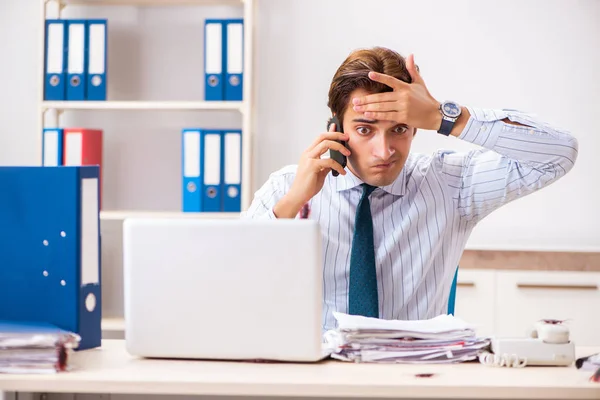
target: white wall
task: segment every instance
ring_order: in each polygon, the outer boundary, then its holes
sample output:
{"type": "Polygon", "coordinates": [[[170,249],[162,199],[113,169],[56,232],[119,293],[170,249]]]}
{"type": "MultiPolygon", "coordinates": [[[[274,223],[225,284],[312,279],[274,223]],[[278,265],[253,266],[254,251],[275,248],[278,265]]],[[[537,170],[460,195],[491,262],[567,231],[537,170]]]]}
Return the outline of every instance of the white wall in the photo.
{"type": "MultiPolygon", "coordinates": [[[[458,1],[258,0],[256,70],[257,110],[254,148],[255,190],[277,167],[296,162],[302,150],[323,130],[328,113],[326,106],[329,83],[337,67],[353,48],[386,45],[406,54],[413,52],[432,94],[440,100],[450,98],[472,106],[518,108],[536,113],[542,118],[571,130],[580,140],[580,155],[574,170],[562,180],[540,192],[510,204],[489,217],[474,231],[469,247],[549,249],[600,249],[600,192],[597,188],[600,176],[594,152],[600,149],[600,136],[596,117],[600,102],[600,2],[596,1],[458,1]]],[[[206,17],[240,17],[242,8],[218,7],[192,8],[70,7],[64,16],[109,17],[109,97],[113,99],[172,100],[203,99],[202,20],[206,17]]],[[[67,112],[62,124],[104,128],[106,139],[104,203],[106,209],[178,210],[180,205],[179,150],[181,128],[188,126],[239,126],[242,120],[236,112],[67,112]]],[[[0,164],[36,164],[35,153],[37,84],[39,71],[39,0],[9,0],[0,2],[0,38],[0,71],[0,164]]],[[[413,150],[429,152],[440,147],[467,150],[471,145],[423,131],[414,143],[413,150]]]]}

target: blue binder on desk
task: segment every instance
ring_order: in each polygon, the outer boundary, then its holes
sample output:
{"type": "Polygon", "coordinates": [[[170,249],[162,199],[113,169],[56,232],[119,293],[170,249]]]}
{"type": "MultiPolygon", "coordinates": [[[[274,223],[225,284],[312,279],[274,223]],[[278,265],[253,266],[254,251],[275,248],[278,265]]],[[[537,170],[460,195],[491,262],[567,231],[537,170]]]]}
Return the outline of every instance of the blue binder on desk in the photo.
{"type": "Polygon", "coordinates": [[[184,212],[202,212],[201,182],[201,156],[202,152],[201,145],[201,130],[197,129],[184,129],[182,132],[182,207],[184,212]]]}
{"type": "Polygon", "coordinates": [[[73,101],[82,101],[86,99],[87,73],[86,61],[87,57],[87,24],[85,20],[67,20],[67,79],[66,100],[73,101]]]}
{"type": "Polygon", "coordinates": [[[45,22],[45,35],[44,70],[45,74],[44,87],[44,100],[51,101],[60,101],[65,100],[66,96],[67,36],[66,24],[65,20],[55,19],[47,19],[45,22]]]}
{"type": "Polygon", "coordinates": [[[204,53],[205,85],[205,101],[224,101],[224,84],[223,55],[225,46],[224,29],[224,25],[223,20],[211,19],[205,20],[204,53]]]}
{"type": "Polygon", "coordinates": [[[201,135],[202,156],[201,169],[201,193],[202,211],[207,212],[220,212],[222,199],[221,189],[222,165],[222,146],[221,131],[217,130],[202,130],[201,135]]]}
{"type": "Polygon", "coordinates": [[[241,130],[227,130],[223,132],[222,152],[223,166],[223,179],[222,198],[223,201],[222,212],[241,212],[241,178],[242,170],[241,166],[242,158],[242,145],[241,130]]]}
{"type": "Polygon", "coordinates": [[[225,54],[225,90],[224,101],[243,101],[243,83],[244,53],[244,30],[243,19],[231,19],[225,21],[225,45],[226,49],[225,54]]]}
{"type": "Polygon", "coordinates": [[[100,262],[99,206],[99,166],[71,166],[50,168],[41,166],[37,167],[0,167],[0,185],[3,189],[0,198],[0,309],[0,319],[15,321],[35,321],[53,324],[62,329],[78,334],[81,338],[78,349],[82,350],[101,346],[101,285],[100,262]]]}
{"type": "Polygon", "coordinates": [[[94,19],[87,21],[87,35],[88,33],[87,43],[88,47],[86,64],[87,68],[87,100],[96,101],[105,101],[107,97],[107,19],[94,19]]]}

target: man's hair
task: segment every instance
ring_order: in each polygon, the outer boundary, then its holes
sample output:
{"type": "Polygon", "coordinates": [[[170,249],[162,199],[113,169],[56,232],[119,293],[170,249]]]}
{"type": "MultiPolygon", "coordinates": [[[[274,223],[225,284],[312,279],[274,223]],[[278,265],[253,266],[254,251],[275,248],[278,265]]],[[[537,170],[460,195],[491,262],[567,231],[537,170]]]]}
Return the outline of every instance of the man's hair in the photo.
{"type": "Polygon", "coordinates": [[[405,58],[395,51],[381,47],[374,47],[369,49],[361,49],[353,51],[344,61],[340,66],[333,77],[329,91],[328,100],[328,106],[333,114],[337,115],[341,123],[343,121],[344,113],[350,100],[350,94],[357,89],[364,89],[370,93],[392,92],[392,88],[384,84],[371,80],[368,76],[369,71],[373,71],[392,76],[404,82],[411,83],[412,79],[407,69],[405,58]]]}

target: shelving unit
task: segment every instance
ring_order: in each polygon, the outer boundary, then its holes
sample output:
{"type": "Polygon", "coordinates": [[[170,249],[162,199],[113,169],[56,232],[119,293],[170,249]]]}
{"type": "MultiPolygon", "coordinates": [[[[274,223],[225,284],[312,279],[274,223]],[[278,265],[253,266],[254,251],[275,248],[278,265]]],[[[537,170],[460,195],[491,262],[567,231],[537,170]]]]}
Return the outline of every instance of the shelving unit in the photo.
{"type": "MultiPolygon", "coordinates": [[[[242,114],[242,154],[241,209],[245,209],[250,205],[252,193],[252,146],[254,106],[253,79],[253,61],[255,0],[39,0],[42,8],[41,30],[39,90],[39,114],[37,150],[40,166],[42,162],[42,129],[47,126],[46,121],[47,114],[51,113],[56,123],[60,124],[60,117],[66,111],[90,110],[95,111],[117,110],[128,111],[150,110],[155,111],[236,111],[242,114]],[[45,37],[43,28],[50,9],[58,13],[59,18],[63,9],[69,5],[86,6],[163,6],[167,7],[186,6],[242,6],[244,23],[244,62],[243,101],[116,101],[110,99],[110,88],[107,89],[107,101],[44,101],[44,49],[45,37]]],[[[102,220],[119,220],[131,216],[181,217],[189,218],[236,218],[240,213],[185,213],[181,211],[169,212],[104,210],[99,214],[102,220]]],[[[107,70],[109,76],[118,72],[107,70]]],[[[108,153],[105,158],[111,158],[108,153]]]]}
{"type": "Polygon", "coordinates": [[[184,212],[144,211],[100,211],[100,219],[105,220],[111,220],[115,221],[122,220],[126,218],[144,218],[148,217],[159,218],[195,218],[218,219],[229,219],[238,218],[240,214],[238,213],[218,213],[196,212],[184,212]]]}
{"type": "Polygon", "coordinates": [[[222,102],[190,101],[88,101],[43,101],[41,107],[44,111],[54,109],[59,111],[70,110],[162,110],[199,111],[203,110],[216,111],[237,111],[244,113],[246,108],[243,102],[234,102],[236,101],[222,102]]]}

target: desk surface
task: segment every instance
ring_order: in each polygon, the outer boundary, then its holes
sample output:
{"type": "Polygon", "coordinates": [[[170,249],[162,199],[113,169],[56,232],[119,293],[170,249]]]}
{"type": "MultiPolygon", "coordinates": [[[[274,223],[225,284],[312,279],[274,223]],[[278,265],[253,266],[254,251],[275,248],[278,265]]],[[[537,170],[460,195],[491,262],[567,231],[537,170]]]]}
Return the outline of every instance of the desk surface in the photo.
{"type": "MultiPolygon", "coordinates": [[[[179,394],[190,395],[237,395],[315,397],[459,398],[600,399],[600,384],[588,382],[592,372],[578,370],[574,367],[528,367],[521,369],[487,367],[475,362],[453,365],[405,365],[357,364],[338,361],[329,361],[313,364],[231,362],[180,360],[153,360],[136,358],[129,355],[122,340],[104,340],[102,348],[76,352],[71,361],[76,370],[55,375],[0,375],[0,391],[84,393],[179,394]],[[420,373],[434,373],[433,378],[414,377],[420,373]]],[[[578,357],[599,352],[600,348],[580,348],[578,357]]]]}

